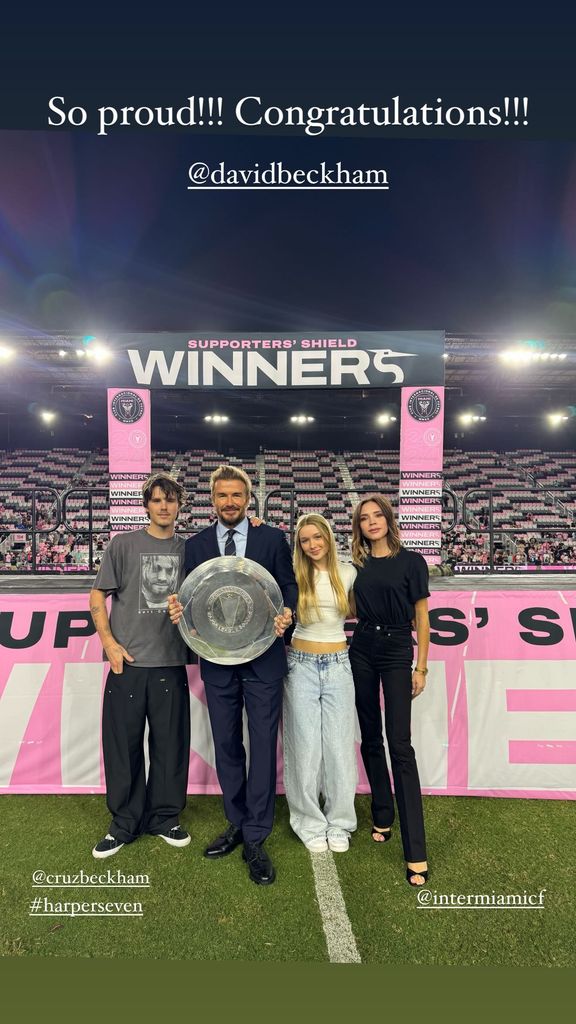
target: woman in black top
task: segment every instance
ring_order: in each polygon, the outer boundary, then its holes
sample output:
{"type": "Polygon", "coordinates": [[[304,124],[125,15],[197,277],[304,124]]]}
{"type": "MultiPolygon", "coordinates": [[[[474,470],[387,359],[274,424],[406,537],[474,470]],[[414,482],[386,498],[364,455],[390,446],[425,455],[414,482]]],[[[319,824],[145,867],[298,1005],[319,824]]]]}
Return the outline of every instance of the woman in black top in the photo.
{"type": "Polygon", "coordinates": [[[394,813],[394,803],[383,742],[380,700],[380,684],[383,688],[385,724],[404,853],[407,866],[406,878],[412,886],[423,885],[428,878],[422,802],[417,766],[410,733],[411,700],[422,692],[426,682],[429,639],[428,596],[428,568],[422,556],[402,546],[391,503],[381,494],[374,494],[360,502],[354,511],[352,525],[352,559],[358,570],[354,590],[358,620],[350,650],[350,660],[354,678],[357,711],[361,730],[361,752],[372,794],[372,838],[379,843],[390,839],[394,813]],[[417,666],[412,670],[413,655],[412,622],[416,627],[418,650],[417,666]]]}

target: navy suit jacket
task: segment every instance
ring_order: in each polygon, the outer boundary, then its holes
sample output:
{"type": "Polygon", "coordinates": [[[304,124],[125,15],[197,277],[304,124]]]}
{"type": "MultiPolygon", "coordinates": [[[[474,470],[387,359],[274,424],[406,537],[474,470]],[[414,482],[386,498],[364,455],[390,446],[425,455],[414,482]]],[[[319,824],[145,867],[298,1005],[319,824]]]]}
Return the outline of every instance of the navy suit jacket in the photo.
{"type": "MultiPolygon", "coordinates": [[[[276,580],[282,592],[285,607],[296,609],[298,592],[292,564],[291,552],[284,534],[279,528],[262,525],[258,527],[249,526],[245,556],[257,562],[269,571],[276,580]]],[[[203,562],[220,556],[215,523],[187,540],[185,547],[185,571],[187,575],[203,562]]],[[[283,638],[277,638],[268,650],[251,662],[252,669],[259,678],[270,681],[279,679],[286,675],[287,663],[283,638]]],[[[216,664],[200,658],[201,677],[204,681],[216,685],[225,685],[232,677],[236,667],[216,664]]]]}

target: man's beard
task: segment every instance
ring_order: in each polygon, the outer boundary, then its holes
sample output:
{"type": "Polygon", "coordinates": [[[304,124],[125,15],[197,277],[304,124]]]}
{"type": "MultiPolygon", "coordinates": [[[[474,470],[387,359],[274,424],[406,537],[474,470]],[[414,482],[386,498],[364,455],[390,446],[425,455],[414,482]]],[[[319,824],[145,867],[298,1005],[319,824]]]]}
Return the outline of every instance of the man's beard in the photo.
{"type": "Polygon", "coordinates": [[[241,521],[245,516],[245,512],[241,510],[231,512],[223,512],[219,515],[223,522],[228,523],[237,523],[241,521]]]}

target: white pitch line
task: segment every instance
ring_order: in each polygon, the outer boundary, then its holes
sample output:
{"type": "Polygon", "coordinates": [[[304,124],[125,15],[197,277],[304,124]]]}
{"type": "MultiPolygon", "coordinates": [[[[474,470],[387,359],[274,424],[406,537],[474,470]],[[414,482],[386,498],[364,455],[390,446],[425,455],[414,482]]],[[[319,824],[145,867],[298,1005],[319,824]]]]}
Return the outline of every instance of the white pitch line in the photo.
{"type": "Polygon", "coordinates": [[[361,959],[347,912],[332,853],[311,854],[315,886],[323,927],[326,939],[329,959],[330,963],[360,963],[361,959]]]}

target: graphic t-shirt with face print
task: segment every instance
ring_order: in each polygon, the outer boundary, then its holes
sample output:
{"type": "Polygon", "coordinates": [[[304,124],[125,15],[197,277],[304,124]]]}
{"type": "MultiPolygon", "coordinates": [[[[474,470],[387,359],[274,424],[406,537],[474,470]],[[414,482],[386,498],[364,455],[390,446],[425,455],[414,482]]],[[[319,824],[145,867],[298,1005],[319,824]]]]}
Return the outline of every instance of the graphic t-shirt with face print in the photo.
{"type": "Polygon", "coordinates": [[[143,529],[119,534],[114,537],[104,553],[94,587],[112,596],[110,624],[114,637],[135,659],[132,664],[138,667],[164,667],[182,665],[188,663],[188,649],[177,628],[170,621],[167,611],[167,601],[170,594],[178,592],[184,575],[184,540],[178,536],[167,539],[157,539],[143,529]]]}

